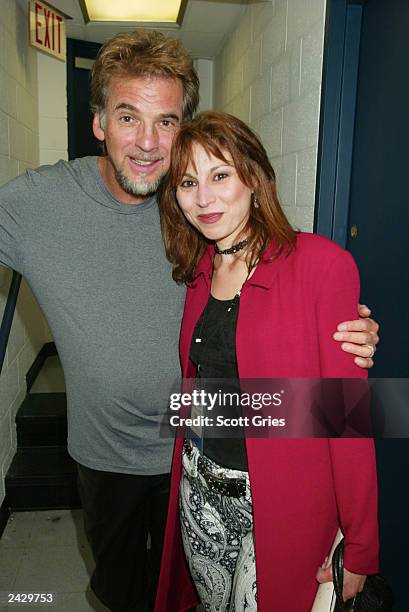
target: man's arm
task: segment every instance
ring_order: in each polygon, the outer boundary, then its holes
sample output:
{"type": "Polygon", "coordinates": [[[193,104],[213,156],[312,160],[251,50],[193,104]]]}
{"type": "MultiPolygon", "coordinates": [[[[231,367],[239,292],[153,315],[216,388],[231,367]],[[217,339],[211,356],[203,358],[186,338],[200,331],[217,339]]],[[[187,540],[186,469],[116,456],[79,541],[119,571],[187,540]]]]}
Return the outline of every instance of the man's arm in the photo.
{"type": "Polygon", "coordinates": [[[379,327],[378,323],[370,318],[371,310],[365,305],[358,304],[358,308],[360,319],[340,323],[337,327],[337,332],[334,333],[333,338],[338,341],[342,342],[341,349],[356,356],[354,362],[362,368],[370,368],[374,365],[373,358],[379,339],[378,333],[379,327]]]}

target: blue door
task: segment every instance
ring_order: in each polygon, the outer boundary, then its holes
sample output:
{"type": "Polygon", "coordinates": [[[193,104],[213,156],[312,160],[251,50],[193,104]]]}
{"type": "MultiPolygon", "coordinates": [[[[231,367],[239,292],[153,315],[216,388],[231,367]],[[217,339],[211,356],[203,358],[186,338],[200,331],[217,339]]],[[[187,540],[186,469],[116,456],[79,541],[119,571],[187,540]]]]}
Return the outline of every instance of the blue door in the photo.
{"type": "MultiPolygon", "coordinates": [[[[382,329],[381,342],[372,375],[382,377],[409,377],[409,161],[409,2],[405,0],[367,0],[363,9],[352,169],[347,247],[355,258],[360,269],[362,286],[362,299],[372,307],[382,329]]],[[[377,447],[380,499],[381,569],[394,587],[396,598],[396,610],[403,612],[408,610],[409,491],[409,440],[378,440],[377,447]]],[[[409,411],[409,396],[405,404],[409,411]]]]}
{"type": "Polygon", "coordinates": [[[101,44],[73,39],[67,39],[67,93],[68,107],[67,111],[68,129],[68,147],[69,159],[91,155],[101,155],[101,145],[94,136],[92,130],[92,115],[89,108],[90,98],[90,71],[101,44]]]}
{"type": "MultiPolygon", "coordinates": [[[[337,240],[353,254],[361,273],[361,300],[370,305],[381,326],[381,341],[372,373],[372,377],[409,378],[409,173],[408,169],[409,111],[409,0],[328,0],[328,22],[324,79],[317,201],[316,230],[337,240]]],[[[379,501],[381,548],[381,571],[392,585],[396,599],[395,612],[407,612],[409,529],[409,439],[384,439],[376,441],[379,482],[379,501]]],[[[405,397],[404,405],[409,412],[409,397],[405,397]]]]}
{"type": "Polygon", "coordinates": [[[409,154],[409,2],[405,0],[367,0],[363,10],[361,40],[349,211],[349,226],[347,246],[357,261],[360,270],[362,283],[362,298],[370,304],[382,326],[382,340],[372,374],[385,377],[409,377],[409,172],[408,168],[409,154]],[[403,337],[396,331],[406,326],[403,337]]]}

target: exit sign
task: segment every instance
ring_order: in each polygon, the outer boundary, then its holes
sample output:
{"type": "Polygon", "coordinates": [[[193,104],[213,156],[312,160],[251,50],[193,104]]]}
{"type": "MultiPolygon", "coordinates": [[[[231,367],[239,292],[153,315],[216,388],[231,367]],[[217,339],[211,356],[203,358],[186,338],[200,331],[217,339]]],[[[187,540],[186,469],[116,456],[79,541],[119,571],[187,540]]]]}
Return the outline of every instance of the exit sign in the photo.
{"type": "Polygon", "coordinates": [[[29,30],[30,44],[35,47],[63,61],[66,59],[66,44],[65,15],[54,8],[50,5],[38,0],[30,0],[29,5],[29,30]]]}

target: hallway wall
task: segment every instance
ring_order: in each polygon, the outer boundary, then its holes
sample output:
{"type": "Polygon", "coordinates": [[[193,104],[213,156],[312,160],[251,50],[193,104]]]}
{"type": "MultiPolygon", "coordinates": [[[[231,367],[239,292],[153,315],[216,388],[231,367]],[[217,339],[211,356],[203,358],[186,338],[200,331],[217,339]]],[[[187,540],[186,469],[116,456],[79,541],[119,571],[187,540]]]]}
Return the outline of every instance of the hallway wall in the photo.
{"type": "MultiPolygon", "coordinates": [[[[39,160],[38,140],[37,71],[36,51],[28,46],[27,23],[27,15],[18,3],[13,0],[2,0],[2,18],[0,24],[0,186],[27,169],[37,167],[39,160]]],[[[44,341],[45,332],[43,318],[28,286],[23,282],[18,301],[2,373],[0,379],[0,505],[4,498],[4,479],[16,448],[15,421],[15,414],[26,392],[25,375],[44,341]]],[[[8,292],[11,275],[10,270],[0,266],[0,316],[2,316],[8,292]]]]}
{"type": "Polygon", "coordinates": [[[238,27],[227,41],[215,62],[215,108],[238,116],[252,127],[261,137],[277,175],[279,194],[287,216],[295,227],[311,232],[313,225],[316,164],[318,138],[325,11],[325,0],[272,0],[252,4],[248,6],[238,27]]]}
{"type": "Polygon", "coordinates": [[[67,110],[67,96],[66,92],[67,72],[67,64],[44,53],[37,52],[37,68],[39,89],[38,96],[39,136],[39,165],[56,163],[59,159],[68,160],[67,110]]]}

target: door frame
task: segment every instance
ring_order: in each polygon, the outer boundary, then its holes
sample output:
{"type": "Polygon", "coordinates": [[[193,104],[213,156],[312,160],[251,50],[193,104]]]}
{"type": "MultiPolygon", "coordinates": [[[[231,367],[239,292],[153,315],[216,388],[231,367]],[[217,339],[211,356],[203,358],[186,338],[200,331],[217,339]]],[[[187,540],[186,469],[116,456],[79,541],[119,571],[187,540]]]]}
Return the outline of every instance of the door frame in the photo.
{"type": "Polygon", "coordinates": [[[323,66],[320,115],[314,219],[314,232],[332,239],[345,248],[347,244],[349,207],[355,116],[358,82],[358,74],[362,17],[365,0],[327,0],[324,40],[323,66]]]}
{"type": "Polygon", "coordinates": [[[67,107],[68,146],[68,156],[69,160],[75,159],[75,135],[73,127],[76,120],[73,105],[69,103],[72,99],[72,94],[75,88],[75,58],[79,56],[83,58],[94,59],[98,52],[102,44],[70,38],[67,38],[67,98],[68,102],[67,107]]]}

